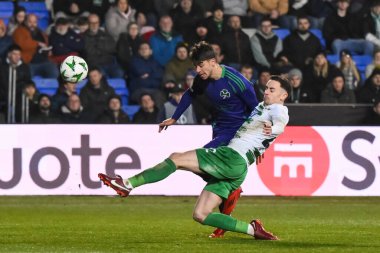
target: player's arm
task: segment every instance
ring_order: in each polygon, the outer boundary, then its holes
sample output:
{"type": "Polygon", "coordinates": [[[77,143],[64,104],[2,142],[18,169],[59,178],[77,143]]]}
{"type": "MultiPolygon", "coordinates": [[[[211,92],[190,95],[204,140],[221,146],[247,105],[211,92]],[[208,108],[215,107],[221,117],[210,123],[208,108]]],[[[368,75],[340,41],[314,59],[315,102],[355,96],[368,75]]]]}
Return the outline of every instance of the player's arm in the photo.
{"type": "Polygon", "coordinates": [[[289,117],[286,111],[285,107],[275,106],[271,108],[271,115],[272,121],[271,119],[272,127],[272,131],[271,133],[275,135],[278,135],[284,132],[286,126],[289,120],[289,117]]]}
{"type": "Polygon", "coordinates": [[[192,101],[192,97],[190,93],[190,89],[186,90],[181,99],[172,117],[167,119],[163,121],[159,124],[159,132],[163,131],[161,130],[166,130],[168,126],[175,124],[176,122],[184,112],[190,105],[192,101]]]}

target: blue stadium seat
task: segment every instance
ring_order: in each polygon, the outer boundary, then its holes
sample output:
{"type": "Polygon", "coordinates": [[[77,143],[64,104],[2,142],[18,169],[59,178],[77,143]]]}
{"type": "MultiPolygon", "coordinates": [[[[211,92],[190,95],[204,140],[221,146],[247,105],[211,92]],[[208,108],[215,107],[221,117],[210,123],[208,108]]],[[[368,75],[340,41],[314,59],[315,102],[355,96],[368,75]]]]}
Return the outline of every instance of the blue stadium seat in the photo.
{"type": "Polygon", "coordinates": [[[85,79],[83,80],[77,84],[77,93],[80,94],[81,89],[84,87],[88,80],[89,79],[85,79]]]}
{"type": "Polygon", "coordinates": [[[122,106],[123,111],[130,117],[131,120],[133,117],[137,112],[140,108],[140,106],[138,105],[124,105],[126,106],[122,106]]]}
{"type": "Polygon", "coordinates": [[[33,77],[33,81],[36,83],[36,87],[39,88],[53,88],[57,89],[59,85],[57,79],[42,78],[38,77],[33,77]]]}
{"type": "Polygon", "coordinates": [[[290,34],[290,30],[286,29],[273,29],[273,32],[282,40],[287,36],[290,34]]]}
{"type": "Polygon", "coordinates": [[[13,11],[5,10],[0,10],[0,18],[3,19],[8,19],[12,17],[13,13],[13,11]]]}
{"type": "Polygon", "coordinates": [[[332,54],[328,54],[330,55],[327,55],[327,59],[330,63],[335,65],[339,60],[339,55],[332,54]]]}
{"type": "Polygon", "coordinates": [[[311,32],[319,39],[321,43],[323,48],[325,49],[326,47],[326,43],[324,38],[323,37],[322,31],[319,29],[310,29],[310,33],[311,32]]]}
{"type": "Polygon", "coordinates": [[[45,31],[48,27],[50,23],[49,20],[50,19],[44,18],[40,19],[38,21],[38,26],[41,30],[45,31]]]}
{"type": "Polygon", "coordinates": [[[46,5],[44,1],[40,2],[23,2],[19,1],[18,4],[21,6],[26,7],[24,8],[28,11],[26,12],[48,12],[46,5]]]}
{"type": "Polygon", "coordinates": [[[107,79],[107,80],[110,86],[114,88],[114,89],[125,88],[126,88],[126,84],[124,79],[120,78],[111,78],[107,79]]]}

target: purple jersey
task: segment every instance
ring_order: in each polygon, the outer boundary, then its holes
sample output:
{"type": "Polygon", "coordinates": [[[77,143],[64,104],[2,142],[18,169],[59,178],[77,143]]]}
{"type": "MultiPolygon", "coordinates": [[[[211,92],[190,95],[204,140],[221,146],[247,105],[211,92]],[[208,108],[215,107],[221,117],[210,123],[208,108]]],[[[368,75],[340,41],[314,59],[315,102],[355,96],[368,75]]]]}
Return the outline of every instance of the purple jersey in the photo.
{"type": "Polygon", "coordinates": [[[187,108],[191,103],[193,98],[199,95],[206,94],[206,95],[216,110],[217,114],[214,122],[213,123],[213,140],[204,146],[207,147],[215,147],[223,145],[227,145],[241,125],[242,125],[253,109],[257,106],[258,102],[252,83],[245,78],[241,73],[230,67],[222,65],[222,75],[220,79],[216,80],[211,79],[203,80],[197,75],[194,80],[193,86],[185,92],[172,118],[177,120],[180,116],[187,108]]]}

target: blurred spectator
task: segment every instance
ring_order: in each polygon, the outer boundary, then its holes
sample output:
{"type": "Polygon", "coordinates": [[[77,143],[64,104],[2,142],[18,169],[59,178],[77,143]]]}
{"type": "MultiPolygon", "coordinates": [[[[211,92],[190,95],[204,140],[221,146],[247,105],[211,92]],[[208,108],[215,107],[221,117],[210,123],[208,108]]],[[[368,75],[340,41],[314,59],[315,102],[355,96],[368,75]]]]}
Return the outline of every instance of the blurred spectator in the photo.
{"type": "Polygon", "coordinates": [[[38,27],[38,20],[37,16],[33,14],[29,14],[26,19],[25,25],[18,26],[13,34],[13,39],[15,43],[21,47],[22,51],[22,58],[25,63],[30,64],[30,67],[32,76],[40,76],[46,78],[56,78],[59,74],[57,66],[49,61],[48,56],[51,51],[52,47],[48,45],[47,35],[41,31],[38,27]]]}
{"type": "Polygon", "coordinates": [[[13,16],[9,19],[8,28],[8,35],[12,36],[13,32],[15,31],[17,27],[22,25],[25,21],[26,17],[26,10],[23,6],[19,6],[15,8],[13,12],[13,16]]]}
{"type": "Polygon", "coordinates": [[[357,93],[357,102],[360,103],[367,103],[367,104],[371,103],[371,104],[375,102],[376,100],[380,98],[380,69],[375,68],[372,73],[370,77],[366,80],[365,84],[361,87],[360,88],[357,93]]]}
{"type": "Polygon", "coordinates": [[[289,94],[288,101],[290,103],[311,103],[315,102],[315,97],[312,91],[306,88],[303,84],[303,77],[302,73],[299,69],[295,68],[289,71],[288,75],[288,79],[291,86],[291,93],[289,94]]]}
{"type": "Polygon", "coordinates": [[[371,7],[369,12],[365,14],[363,24],[363,32],[366,40],[373,43],[375,47],[376,51],[380,49],[380,32],[379,34],[380,28],[379,16],[380,14],[380,0],[372,0],[371,3],[371,7]]]}
{"type": "Polygon", "coordinates": [[[343,73],[345,82],[345,88],[349,90],[355,90],[358,86],[360,83],[361,77],[360,79],[360,74],[357,68],[355,63],[352,58],[350,51],[346,50],[342,50],[340,53],[340,61],[337,62],[336,65],[341,71],[343,73]]]}
{"type": "Polygon", "coordinates": [[[116,48],[116,43],[109,34],[104,31],[100,29],[100,22],[99,18],[96,14],[92,14],[88,17],[89,23],[89,29],[85,32],[84,36],[85,48],[84,47],[85,58],[87,62],[90,67],[96,66],[101,68],[102,72],[109,78],[123,78],[123,72],[118,64],[115,56],[116,48]]]}
{"type": "Polygon", "coordinates": [[[116,42],[118,39],[120,34],[124,32],[127,32],[127,27],[130,22],[134,22],[135,20],[135,14],[136,10],[132,8],[129,4],[128,0],[116,0],[115,2],[115,6],[111,7],[108,11],[105,18],[105,24],[106,30],[113,38],[116,42]]]}
{"type": "Polygon", "coordinates": [[[72,23],[76,23],[79,18],[82,17],[86,17],[90,15],[89,11],[91,7],[91,1],[89,0],[54,0],[53,3],[53,9],[55,13],[54,18],[57,19],[61,17],[63,17],[69,19],[72,23]]]}
{"type": "Polygon", "coordinates": [[[365,73],[365,77],[368,78],[369,78],[375,68],[380,68],[380,51],[378,50],[374,52],[373,59],[371,63],[366,66],[365,73]]]}
{"type": "Polygon", "coordinates": [[[218,3],[220,4],[215,4],[212,9],[212,16],[208,17],[206,20],[206,24],[208,31],[209,37],[213,39],[213,43],[219,40],[219,39],[225,30],[226,32],[227,25],[224,19],[224,12],[223,3],[218,3]]]}
{"type": "Polygon", "coordinates": [[[26,97],[28,100],[29,115],[30,115],[37,109],[38,103],[38,99],[40,94],[37,88],[36,89],[36,85],[32,80],[28,80],[30,81],[25,82],[23,86],[23,92],[26,97]]]}
{"type": "Polygon", "coordinates": [[[231,16],[239,16],[240,19],[243,27],[251,27],[251,17],[247,17],[248,4],[247,0],[221,0],[223,1],[224,13],[227,19],[231,16]]]}
{"type": "Polygon", "coordinates": [[[189,57],[189,52],[188,45],[185,43],[178,43],[176,47],[176,51],[175,55],[167,64],[165,68],[164,78],[163,79],[164,81],[171,80],[178,84],[179,83],[183,84],[186,73],[190,70],[193,69],[193,64],[189,57]]]}
{"type": "Polygon", "coordinates": [[[59,75],[58,80],[59,86],[55,94],[52,98],[52,110],[56,112],[59,112],[62,105],[66,104],[67,101],[69,96],[76,93],[77,84],[65,81],[59,75]]]}
{"type": "Polygon", "coordinates": [[[195,4],[199,5],[201,9],[202,9],[204,13],[204,17],[209,17],[213,15],[213,11],[216,5],[224,7],[223,6],[223,1],[221,0],[210,0],[206,1],[202,0],[193,0],[195,4]]]}
{"type": "Polygon", "coordinates": [[[22,61],[21,56],[21,49],[18,45],[13,45],[8,48],[7,57],[6,61],[0,65],[0,107],[8,104],[9,72],[11,67],[16,69],[16,120],[18,122],[20,122],[21,114],[19,114],[21,111],[20,104],[21,106],[21,96],[24,84],[30,80],[31,80],[31,76],[29,66],[22,61]]]}
{"type": "Polygon", "coordinates": [[[75,26],[74,27],[75,32],[76,32],[82,36],[83,36],[84,33],[89,29],[89,25],[88,18],[84,17],[80,17],[77,22],[75,26]]]}
{"type": "Polygon", "coordinates": [[[61,121],[59,117],[55,112],[51,110],[51,102],[50,97],[46,94],[40,94],[38,97],[38,101],[37,108],[30,116],[30,118],[29,123],[34,124],[50,124],[61,123],[61,121]]]}
{"type": "Polygon", "coordinates": [[[333,77],[337,75],[341,71],[334,65],[330,64],[326,57],[326,53],[322,51],[317,53],[314,59],[312,64],[307,67],[304,72],[304,82],[305,88],[312,91],[315,95],[316,101],[319,102],[320,100],[321,92],[326,88],[328,84],[332,82],[333,77]]]}
{"type": "Polygon", "coordinates": [[[178,5],[170,11],[170,16],[172,17],[174,25],[174,29],[182,34],[185,41],[189,41],[191,34],[187,31],[193,31],[198,20],[203,19],[204,15],[202,9],[195,3],[191,0],[180,0],[178,5]]]}
{"type": "Polygon", "coordinates": [[[67,101],[66,104],[61,107],[61,115],[60,115],[62,123],[69,124],[74,124],[93,123],[89,120],[89,116],[88,114],[81,104],[80,97],[76,94],[74,93],[69,96],[67,101]]]}
{"type": "MultiPolygon", "coordinates": [[[[159,96],[163,96],[159,90],[163,75],[163,69],[160,65],[152,56],[152,51],[148,42],[142,42],[139,47],[138,55],[133,57],[131,63],[130,76],[130,82],[129,89],[130,87],[131,98],[130,96],[132,102],[138,102],[141,95],[143,93],[149,92],[154,95],[156,100],[159,96]]],[[[162,100],[160,98],[160,103],[162,100]]]]}
{"type": "Polygon", "coordinates": [[[115,2],[115,0],[95,0],[91,1],[90,13],[97,14],[99,17],[102,24],[104,23],[105,16],[107,12],[111,6],[111,4],[115,2]]]}
{"type": "Polygon", "coordinates": [[[222,54],[221,45],[217,42],[213,42],[209,45],[211,45],[215,53],[215,58],[217,63],[220,64],[224,64],[224,54],[222,54]]]}
{"type": "Polygon", "coordinates": [[[337,11],[329,15],[325,20],[323,28],[323,36],[326,41],[327,49],[332,51],[334,54],[338,54],[344,49],[354,52],[358,54],[363,54],[372,55],[374,48],[373,44],[365,40],[363,37],[361,29],[361,21],[353,15],[348,12],[349,4],[350,6],[350,0],[338,0],[337,5],[337,11]]]}
{"type": "Polygon", "coordinates": [[[370,114],[368,115],[364,121],[365,126],[366,125],[369,125],[380,126],[380,98],[376,99],[373,105],[373,107],[370,114]]]}
{"type": "Polygon", "coordinates": [[[190,45],[192,45],[201,41],[204,41],[209,42],[217,40],[217,38],[211,38],[209,33],[208,30],[205,20],[200,20],[196,23],[194,32],[190,33],[186,42],[190,45]]]}
{"type": "Polygon", "coordinates": [[[160,63],[160,65],[164,67],[170,59],[174,56],[176,44],[183,41],[182,36],[173,31],[173,22],[171,17],[167,15],[160,17],[159,24],[159,30],[155,32],[152,36],[150,40],[150,44],[153,51],[153,58],[160,63]]]}
{"type": "Polygon", "coordinates": [[[270,69],[275,62],[278,55],[282,50],[282,42],[279,38],[272,30],[272,21],[268,18],[263,18],[260,24],[259,29],[250,39],[251,46],[256,65],[260,68],[264,66],[270,69]]]}
{"type": "Polygon", "coordinates": [[[158,17],[169,15],[170,10],[172,10],[179,2],[179,0],[153,0],[154,4],[154,7],[158,17]]]}
{"type": "Polygon", "coordinates": [[[321,96],[321,103],[336,103],[334,104],[341,103],[346,103],[344,104],[350,103],[354,103],[356,102],[355,95],[353,91],[346,88],[345,85],[345,81],[344,76],[340,73],[333,77],[332,82],[322,91],[321,96]]]}
{"type": "Polygon", "coordinates": [[[6,27],[4,22],[1,18],[0,20],[0,62],[1,64],[4,60],[5,61],[8,48],[12,45],[12,39],[7,33],[6,27]]]}
{"type": "Polygon", "coordinates": [[[137,55],[138,53],[138,49],[139,45],[143,42],[142,38],[139,35],[139,30],[138,25],[134,22],[132,22],[128,24],[128,32],[124,33],[121,34],[117,43],[117,57],[119,62],[125,71],[128,71],[130,67],[130,62],[133,56],[137,55]]]}
{"type": "Polygon", "coordinates": [[[121,105],[122,103],[121,99],[118,95],[114,95],[109,97],[107,110],[103,113],[98,121],[98,123],[107,124],[127,124],[131,122],[127,114],[121,109],[121,105]]]}
{"type": "Polygon", "coordinates": [[[151,95],[147,93],[143,93],[140,97],[139,102],[140,106],[141,106],[138,112],[134,115],[133,119],[133,123],[142,124],[155,124],[160,122],[158,119],[159,111],[151,95]]]}
{"type": "Polygon", "coordinates": [[[257,0],[248,0],[249,4],[249,9],[253,14],[253,25],[256,29],[260,26],[260,22],[264,17],[268,17],[272,20],[273,24],[280,27],[289,28],[290,26],[288,22],[289,20],[283,17],[288,13],[288,0],[269,0],[265,1],[257,0]]]}
{"type": "Polygon", "coordinates": [[[253,78],[254,70],[252,66],[250,65],[243,65],[240,70],[241,74],[248,80],[252,83],[252,85],[256,83],[256,82],[253,78]]]}
{"type": "MultiPolygon", "coordinates": [[[[160,121],[162,121],[166,119],[171,118],[177,108],[178,105],[185,91],[184,87],[182,84],[178,84],[173,88],[171,89],[170,94],[170,99],[164,104],[163,108],[160,113],[159,120],[160,121]]],[[[192,105],[190,105],[184,112],[176,122],[176,124],[181,124],[179,125],[188,124],[195,124],[197,123],[195,114],[192,105]]]]}
{"type": "Polygon", "coordinates": [[[107,105],[108,101],[111,96],[115,95],[115,90],[108,84],[107,80],[103,77],[100,69],[96,68],[91,68],[88,75],[88,80],[85,86],[81,89],[80,96],[81,103],[84,108],[86,108],[87,113],[89,114],[90,120],[92,122],[96,121],[103,113],[107,109],[107,105]]]}
{"type": "Polygon", "coordinates": [[[63,18],[58,18],[55,23],[55,25],[50,34],[49,39],[50,44],[53,48],[52,50],[54,62],[60,64],[67,56],[72,55],[78,55],[83,50],[84,46],[84,42],[83,38],[69,27],[69,23],[67,19],[63,18]]]}
{"type": "Polygon", "coordinates": [[[194,80],[194,79],[197,74],[194,70],[189,70],[186,74],[185,78],[184,87],[186,89],[191,88],[193,84],[194,80]]]}
{"type": "Polygon", "coordinates": [[[146,25],[149,26],[156,27],[157,25],[157,18],[154,1],[150,0],[130,0],[130,3],[133,8],[136,9],[136,12],[143,13],[147,20],[146,25]]]}
{"type": "Polygon", "coordinates": [[[269,69],[264,67],[259,72],[258,77],[258,81],[255,83],[254,88],[257,98],[259,102],[263,101],[264,94],[266,87],[267,82],[270,80],[271,73],[269,69]]]}
{"type": "Polygon", "coordinates": [[[310,23],[307,17],[303,16],[299,16],[297,20],[297,29],[283,39],[283,51],[279,54],[280,59],[280,63],[278,67],[291,66],[296,67],[302,70],[307,66],[311,64],[315,55],[322,50],[322,47],[320,41],[314,34],[309,31],[310,23]]]}
{"type": "Polygon", "coordinates": [[[252,52],[249,38],[247,34],[242,31],[240,17],[238,16],[230,16],[228,23],[230,29],[222,35],[222,49],[224,56],[224,61],[229,65],[237,69],[240,69],[241,65],[249,64],[253,64],[253,56],[252,52]]]}
{"type": "Polygon", "coordinates": [[[150,37],[154,34],[155,30],[155,27],[149,25],[145,14],[142,12],[136,12],[135,16],[136,22],[137,23],[140,35],[143,39],[145,41],[150,41],[150,37]]]}

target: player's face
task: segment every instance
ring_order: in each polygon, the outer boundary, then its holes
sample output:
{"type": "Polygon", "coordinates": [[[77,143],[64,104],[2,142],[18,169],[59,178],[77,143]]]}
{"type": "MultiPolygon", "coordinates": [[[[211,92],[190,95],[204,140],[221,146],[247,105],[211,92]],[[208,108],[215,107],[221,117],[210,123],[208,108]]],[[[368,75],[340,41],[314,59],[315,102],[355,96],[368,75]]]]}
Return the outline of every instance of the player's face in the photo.
{"type": "Polygon", "coordinates": [[[278,81],[271,80],[270,79],[266,85],[266,88],[264,92],[264,99],[263,97],[264,102],[266,105],[277,104],[283,104],[283,103],[287,97],[287,92],[283,89],[278,81]]]}
{"type": "Polygon", "coordinates": [[[201,61],[200,63],[195,66],[195,69],[200,78],[204,80],[208,79],[211,76],[212,70],[215,66],[215,59],[211,59],[209,60],[201,61]]]}

